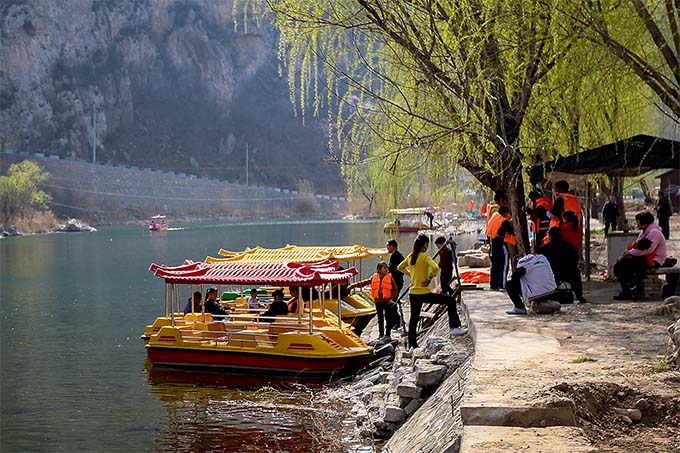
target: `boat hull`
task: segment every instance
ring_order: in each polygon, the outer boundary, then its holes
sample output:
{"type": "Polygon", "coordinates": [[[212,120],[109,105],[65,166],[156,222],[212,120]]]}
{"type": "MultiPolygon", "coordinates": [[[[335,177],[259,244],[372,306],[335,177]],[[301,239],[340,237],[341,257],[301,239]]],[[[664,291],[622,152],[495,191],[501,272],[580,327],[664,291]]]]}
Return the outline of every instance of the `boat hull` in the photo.
{"type": "Polygon", "coordinates": [[[352,373],[370,362],[370,355],[336,358],[302,357],[288,357],[252,352],[205,350],[182,348],[171,348],[147,346],[147,354],[153,365],[202,371],[208,370],[225,372],[229,374],[311,378],[321,378],[338,377],[352,373]]]}

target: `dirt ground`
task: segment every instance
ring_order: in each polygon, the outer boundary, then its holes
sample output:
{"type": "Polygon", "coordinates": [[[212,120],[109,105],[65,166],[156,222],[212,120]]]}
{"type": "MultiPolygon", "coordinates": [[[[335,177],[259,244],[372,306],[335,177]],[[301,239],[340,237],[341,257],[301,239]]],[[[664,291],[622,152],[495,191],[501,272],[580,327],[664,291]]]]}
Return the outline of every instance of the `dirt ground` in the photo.
{"type": "MultiPolygon", "coordinates": [[[[669,338],[667,327],[680,317],[680,308],[661,308],[663,301],[633,302],[616,302],[611,299],[620,289],[618,283],[604,279],[596,274],[590,282],[584,282],[584,295],[591,303],[565,306],[558,315],[533,315],[520,322],[513,317],[499,321],[494,325],[544,334],[555,338],[560,342],[562,352],[536,364],[528,363],[514,379],[528,385],[525,397],[542,402],[567,398],[573,401],[578,424],[596,449],[603,452],[680,452],[680,371],[670,368],[664,361],[669,338]]],[[[680,215],[671,217],[671,239],[668,243],[669,255],[680,259],[680,215]]],[[[593,255],[594,260],[599,256],[606,260],[606,253],[593,255]]],[[[513,381],[506,375],[504,380],[513,381]]]]}

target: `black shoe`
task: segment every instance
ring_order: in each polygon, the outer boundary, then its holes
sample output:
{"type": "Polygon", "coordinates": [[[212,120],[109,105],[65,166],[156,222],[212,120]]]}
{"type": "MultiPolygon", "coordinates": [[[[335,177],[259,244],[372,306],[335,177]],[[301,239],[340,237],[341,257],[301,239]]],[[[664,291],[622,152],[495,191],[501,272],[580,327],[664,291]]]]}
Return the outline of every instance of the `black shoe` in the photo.
{"type": "Polygon", "coordinates": [[[582,304],[589,303],[589,301],[585,298],[583,297],[579,299],[579,303],[582,304]]]}
{"type": "Polygon", "coordinates": [[[613,295],[613,300],[625,301],[626,300],[633,300],[633,293],[632,295],[630,291],[624,291],[619,294],[614,296],[613,295]]]}

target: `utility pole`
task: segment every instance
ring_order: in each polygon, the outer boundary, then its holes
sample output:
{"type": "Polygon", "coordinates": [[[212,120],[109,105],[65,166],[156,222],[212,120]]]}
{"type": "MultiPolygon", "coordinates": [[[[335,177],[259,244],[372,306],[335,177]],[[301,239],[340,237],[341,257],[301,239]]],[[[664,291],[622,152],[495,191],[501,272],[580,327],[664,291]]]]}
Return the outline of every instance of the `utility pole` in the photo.
{"type": "Polygon", "coordinates": [[[92,149],[92,153],[93,163],[96,163],[96,110],[94,106],[93,108],[93,136],[92,149]]]}
{"type": "Polygon", "coordinates": [[[249,154],[249,150],[248,143],[246,143],[246,152],[245,157],[246,155],[245,164],[245,185],[248,186],[249,184],[249,174],[248,176],[249,171],[248,166],[249,154]]]}

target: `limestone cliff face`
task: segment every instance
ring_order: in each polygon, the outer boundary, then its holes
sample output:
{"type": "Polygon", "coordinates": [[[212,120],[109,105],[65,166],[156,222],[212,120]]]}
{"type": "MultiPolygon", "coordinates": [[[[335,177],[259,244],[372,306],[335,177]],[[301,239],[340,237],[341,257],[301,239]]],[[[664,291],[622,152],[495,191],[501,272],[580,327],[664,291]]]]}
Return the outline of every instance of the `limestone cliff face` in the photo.
{"type": "Polygon", "coordinates": [[[1,0],[0,5],[0,147],[85,158],[92,157],[93,109],[96,113],[97,159],[167,169],[245,181],[246,147],[249,155],[249,182],[287,187],[302,179],[310,180],[317,191],[342,193],[342,184],[337,167],[325,162],[325,131],[321,121],[311,121],[305,128],[293,114],[285,81],[278,78],[274,31],[250,26],[248,34],[234,29],[231,0],[1,0]]]}

